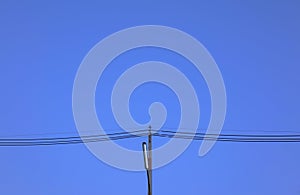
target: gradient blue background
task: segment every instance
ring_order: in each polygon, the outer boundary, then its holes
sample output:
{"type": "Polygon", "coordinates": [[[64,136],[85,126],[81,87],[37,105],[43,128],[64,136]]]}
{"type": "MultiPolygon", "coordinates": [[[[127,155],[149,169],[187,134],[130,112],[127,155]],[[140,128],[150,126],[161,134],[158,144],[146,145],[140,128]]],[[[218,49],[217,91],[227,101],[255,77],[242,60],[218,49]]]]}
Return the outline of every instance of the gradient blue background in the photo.
{"type": "MultiPolygon", "coordinates": [[[[223,75],[227,91],[228,107],[223,133],[236,129],[240,133],[252,133],[266,131],[281,133],[288,131],[300,132],[299,127],[300,106],[299,102],[300,22],[300,2],[295,0],[281,1],[141,1],[112,1],[108,2],[92,1],[8,1],[0,0],[0,57],[1,61],[0,82],[1,95],[0,102],[0,137],[39,136],[58,136],[77,135],[72,112],[72,89],[75,76],[82,59],[97,42],[110,34],[125,28],[139,25],[154,24],[170,26],[187,32],[202,42],[214,57],[223,75]]],[[[196,156],[201,142],[195,141],[177,160],[166,166],[154,171],[154,194],[191,194],[266,195],[300,195],[300,143],[217,143],[211,152],[204,157],[196,156]]],[[[103,163],[93,156],[83,144],[38,147],[0,148],[0,194],[41,194],[45,195],[62,194],[147,194],[146,174],[142,172],[131,172],[118,170],[103,163]]],[[[209,119],[209,95],[202,77],[186,62],[180,61],[179,57],[166,51],[145,49],[133,54],[123,54],[124,63],[129,66],[141,61],[154,59],[172,63],[190,77],[197,91],[201,105],[201,118],[199,128],[205,128],[209,119]]],[[[164,86],[151,84],[140,87],[133,95],[131,103],[132,112],[138,121],[144,122],[148,121],[147,108],[152,100],[159,100],[165,103],[169,110],[166,127],[174,128],[178,125],[179,112],[178,101],[172,92],[164,86]]],[[[121,73],[123,66],[118,66],[117,61],[109,67],[98,86],[96,103],[98,114],[107,129],[117,129],[109,109],[104,102],[109,100],[109,89],[114,81],[114,73],[121,73]]],[[[120,144],[139,149],[140,140],[123,140],[120,144]]],[[[154,139],[154,145],[157,146],[168,140],[154,139]]]]}

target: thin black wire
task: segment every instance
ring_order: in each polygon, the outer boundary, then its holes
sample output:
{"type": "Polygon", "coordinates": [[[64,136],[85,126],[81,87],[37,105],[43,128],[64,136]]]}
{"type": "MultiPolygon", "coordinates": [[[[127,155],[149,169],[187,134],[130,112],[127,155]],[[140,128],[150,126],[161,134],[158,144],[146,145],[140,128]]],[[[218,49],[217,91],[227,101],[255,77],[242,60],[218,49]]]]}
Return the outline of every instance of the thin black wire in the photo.
{"type": "Polygon", "coordinates": [[[218,137],[194,136],[180,136],[176,135],[160,134],[153,134],[153,136],[171,138],[187,139],[198,140],[206,140],[213,141],[232,142],[300,142],[300,138],[251,138],[226,138],[218,137]]]}
{"type": "MultiPolygon", "coordinates": [[[[146,136],[149,134],[147,133],[142,133],[133,135],[130,134],[126,135],[122,135],[110,137],[88,138],[81,139],[80,137],[76,137],[76,139],[62,140],[56,140],[62,138],[56,138],[52,140],[40,140],[36,139],[33,141],[28,141],[27,139],[25,142],[23,138],[23,140],[9,141],[4,140],[0,141],[0,146],[33,146],[52,145],[71,144],[85,143],[96,142],[106,141],[113,140],[117,140],[124,139],[141,137],[146,136]]],[[[107,136],[105,135],[100,135],[103,136],[107,136]]]]}
{"type": "MultiPolygon", "coordinates": [[[[272,133],[300,133],[299,131],[289,130],[284,130],[280,129],[276,130],[271,130],[255,129],[222,129],[222,132],[255,132],[272,133]]],[[[179,128],[169,127],[164,127],[164,129],[171,130],[171,131],[173,130],[177,131],[178,129],[179,128]]],[[[181,126],[180,130],[189,130],[192,128],[182,127],[181,126]]],[[[197,129],[197,131],[206,131],[206,129],[202,128],[204,129],[197,129]]]]}
{"type": "MultiPolygon", "coordinates": [[[[149,130],[135,130],[137,131],[125,132],[121,132],[106,134],[100,134],[81,136],[57,137],[26,138],[0,138],[0,146],[34,146],[53,145],[70,144],[74,144],[96,142],[134,138],[147,136],[149,134],[149,130]]],[[[189,132],[164,130],[153,131],[152,135],[157,137],[170,138],[184,139],[197,140],[205,140],[227,142],[300,142],[300,134],[268,134],[223,134],[217,135],[217,134],[193,133],[189,132]]]]}
{"type": "Polygon", "coordinates": [[[0,138],[0,142],[3,141],[16,141],[14,140],[21,141],[28,141],[51,140],[60,140],[69,139],[73,139],[80,138],[78,139],[85,138],[102,137],[107,137],[119,135],[123,135],[135,133],[140,133],[148,131],[149,130],[137,130],[135,131],[131,131],[130,133],[126,132],[119,132],[115,133],[101,134],[103,135],[98,134],[92,135],[78,136],[60,137],[55,138],[55,137],[36,138],[0,138]]]}
{"type": "Polygon", "coordinates": [[[300,134],[283,134],[270,135],[262,134],[219,134],[221,135],[213,134],[196,133],[186,132],[178,132],[167,130],[160,130],[160,131],[152,135],[155,135],[153,136],[172,138],[186,139],[199,140],[221,141],[226,142],[300,142],[300,134]]]}
{"type": "Polygon", "coordinates": [[[215,134],[197,133],[187,132],[177,131],[163,130],[159,130],[159,132],[175,134],[189,135],[193,135],[197,136],[201,135],[202,136],[222,136],[239,137],[299,137],[300,139],[300,133],[298,134],[268,134],[270,135],[264,134],[215,134]]]}
{"type": "MultiPolygon", "coordinates": [[[[49,137],[52,135],[66,135],[75,134],[73,133],[77,131],[75,130],[67,130],[69,131],[62,130],[58,131],[56,130],[54,131],[50,129],[40,129],[40,131],[52,131],[50,132],[39,133],[21,134],[11,134],[4,136],[0,136],[0,139],[5,139],[5,137],[16,137],[23,138],[27,137],[40,136],[49,137]]],[[[105,129],[106,132],[119,132],[123,133],[124,130],[119,128],[120,129],[105,129]]],[[[100,130],[96,130],[97,129],[93,130],[86,130],[84,131],[88,134],[96,133],[95,134],[100,130]]],[[[145,131],[144,129],[138,130],[131,128],[132,129],[128,128],[130,129],[126,129],[126,131],[134,132],[145,131]]],[[[10,131],[12,131],[11,129],[10,131]]]]}

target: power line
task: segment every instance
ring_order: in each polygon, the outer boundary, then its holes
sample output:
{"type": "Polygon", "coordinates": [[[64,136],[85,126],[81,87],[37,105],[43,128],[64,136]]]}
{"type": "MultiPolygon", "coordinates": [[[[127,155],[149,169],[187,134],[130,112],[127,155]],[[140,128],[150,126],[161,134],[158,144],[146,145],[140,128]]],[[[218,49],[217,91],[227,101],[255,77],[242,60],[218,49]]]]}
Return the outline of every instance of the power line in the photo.
{"type": "Polygon", "coordinates": [[[134,135],[130,133],[126,132],[121,132],[109,134],[97,135],[80,136],[64,137],[56,137],[48,138],[50,137],[42,138],[12,138],[0,139],[0,146],[34,146],[51,145],[72,144],[86,143],[93,142],[99,142],[113,140],[118,140],[132,138],[142,137],[147,135],[149,134],[144,132],[146,131],[135,131],[134,135]]]}
{"type": "MultiPolygon", "coordinates": [[[[25,138],[0,138],[0,146],[35,146],[52,145],[75,144],[94,142],[99,142],[113,140],[117,140],[133,138],[144,137],[149,135],[149,130],[135,130],[137,131],[125,132],[119,132],[107,134],[98,134],[82,136],[53,137],[47,137],[25,138]]],[[[300,142],[300,134],[226,134],[222,133],[219,135],[215,134],[195,133],[181,131],[163,130],[158,131],[154,130],[153,136],[172,139],[172,138],[181,139],[204,140],[216,141],[225,142],[300,142]]]]}
{"type": "Polygon", "coordinates": [[[120,132],[104,134],[100,135],[102,134],[87,135],[79,136],[59,137],[55,138],[55,137],[35,138],[0,138],[0,142],[4,140],[7,141],[16,141],[14,140],[21,141],[30,141],[47,140],[53,140],[68,139],[85,138],[89,138],[106,137],[122,135],[128,135],[128,134],[132,135],[134,133],[145,133],[149,131],[147,130],[134,130],[136,131],[124,132],[120,132]]]}
{"type": "Polygon", "coordinates": [[[204,136],[222,136],[239,137],[300,137],[300,133],[298,134],[215,134],[203,133],[195,132],[197,133],[187,132],[180,131],[162,130],[157,131],[160,133],[165,133],[181,135],[187,135],[204,136]]]}
{"type": "Polygon", "coordinates": [[[293,138],[287,137],[261,137],[249,138],[245,137],[241,138],[236,137],[234,138],[228,138],[212,136],[190,136],[174,135],[166,134],[156,133],[152,136],[171,138],[187,139],[198,140],[206,140],[213,141],[232,142],[300,142],[300,136],[296,137],[297,138],[291,137],[293,138]]]}
{"type": "Polygon", "coordinates": [[[214,134],[196,133],[175,131],[165,130],[160,130],[159,132],[152,134],[155,136],[159,137],[176,138],[183,139],[204,140],[216,141],[229,142],[300,142],[300,134],[218,134],[214,134]]]}

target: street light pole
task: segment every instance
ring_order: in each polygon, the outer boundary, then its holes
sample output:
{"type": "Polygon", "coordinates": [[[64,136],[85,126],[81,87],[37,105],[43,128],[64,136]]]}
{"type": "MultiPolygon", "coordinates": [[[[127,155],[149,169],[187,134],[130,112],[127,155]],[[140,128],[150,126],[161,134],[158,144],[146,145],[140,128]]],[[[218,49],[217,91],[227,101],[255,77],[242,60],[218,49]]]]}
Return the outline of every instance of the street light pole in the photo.
{"type": "Polygon", "coordinates": [[[147,174],[148,186],[148,195],[152,195],[152,141],[151,126],[149,126],[148,144],[148,148],[147,150],[147,146],[146,142],[143,142],[142,145],[144,159],[144,163],[147,174]]]}
{"type": "Polygon", "coordinates": [[[152,139],[151,124],[149,127],[148,142],[148,155],[149,153],[148,157],[149,171],[149,175],[150,191],[150,195],[152,195],[152,139]]]}
{"type": "Polygon", "coordinates": [[[144,160],[144,164],[147,174],[148,191],[148,195],[151,195],[151,190],[150,192],[151,186],[150,181],[149,168],[148,155],[147,146],[146,142],[143,142],[142,145],[144,160]]]}

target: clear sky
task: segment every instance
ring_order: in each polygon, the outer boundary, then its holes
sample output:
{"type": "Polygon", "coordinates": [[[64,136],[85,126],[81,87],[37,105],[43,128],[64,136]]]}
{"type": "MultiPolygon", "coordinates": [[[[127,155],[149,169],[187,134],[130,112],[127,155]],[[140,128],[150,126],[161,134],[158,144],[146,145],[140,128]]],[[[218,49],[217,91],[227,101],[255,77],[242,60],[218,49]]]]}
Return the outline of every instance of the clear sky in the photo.
{"type": "MultiPolygon", "coordinates": [[[[279,1],[232,1],[109,1],[105,2],[97,1],[10,1],[1,0],[0,5],[0,57],[1,61],[0,82],[1,95],[0,100],[0,137],[17,137],[62,136],[77,135],[72,109],[72,93],[75,76],[83,58],[96,43],[115,32],[129,27],[152,24],[168,26],[179,29],[191,35],[203,43],[215,59],[223,76],[227,94],[227,113],[223,132],[253,133],[267,131],[274,133],[285,133],[282,131],[292,131],[300,133],[299,125],[300,107],[299,78],[300,48],[300,2],[295,0],[279,1]]],[[[300,143],[226,143],[218,142],[206,156],[199,157],[198,152],[201,141],[194,141],[182,155],[171,163],[153,172],[153,194],[260,195],[300,195],[300,143]]],[[[0,147],[0,194],[60,195],[67,194],[147,194],[146,176],[145,172],[134,172],[119,170],[100,161],[82,144],[37,147],[0,147]]],[[[113,130],[118,128],[109,107],[109,92],[116,78],[125,68],[142,61],[153,60],[168,62],[184,72],[191,80],[197,92],[201,106],[201,116],[199,128],[204,129],[208,126],[210,110],[210,100],[207,88],[200,74],[179,56],[162,50],[150,48],[130,51],[114,61],[107,69],[98,83],[96,97],[97,112],[105,128],[113,130]]],[[[165,127],[176,129],[180,115],[176,96],[167,87],[153,83],[139,87],[133,94],[130,102],[132,114],[137,121],[146,123],[149,119],[147,112],[148,106],[153,100],[163,102],[168,110],[168,116],[165,127]]],[[[140,150],[141,139],[120,140],[121,145],[140,150]]],[[[168,141],[154,137],[154,148],[168,141]]]]}

